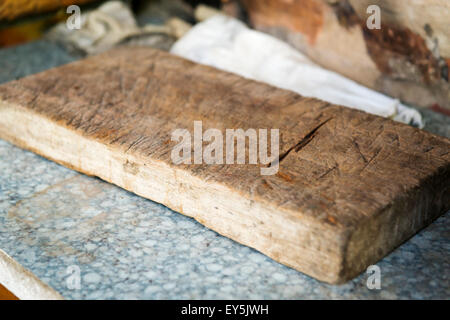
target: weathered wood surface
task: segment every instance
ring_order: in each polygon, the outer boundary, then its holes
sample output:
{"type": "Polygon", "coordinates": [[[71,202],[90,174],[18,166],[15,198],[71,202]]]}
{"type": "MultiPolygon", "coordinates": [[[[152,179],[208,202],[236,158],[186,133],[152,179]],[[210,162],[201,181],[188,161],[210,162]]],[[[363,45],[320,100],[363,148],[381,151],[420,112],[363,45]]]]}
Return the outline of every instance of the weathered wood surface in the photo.
{"type": "Polygon", "coordinates": [[[54,69],[0,86],[0,137],[71,168],[98,177],[192,217],[221,234],[258,250],[278,261],[323,281],[341,283],[353,277],[378,260],[448,209],[450,205],[450,140],[386,119],[308,98],[205,66],[199,65],[157,50],[140,48],[120,49],[54,69]],[[280,130],[280,154],[286,155],[280,162],[279,174],[262,177],[259,165],[174,165],[170,154],[176,142],[171,140],[171,133],[178,128],[192,129],[194,120],[203,120],[203,129],[274,128],[280,130]]]}
{"type": "Polygon", "coordinates": [[[281,38],[307,54],[318,63],[369,87],[415,105],[438,108],[450,113],[450,28],[448,27],[450,18],[450,1],[444,0],[296,0],[289,1],[269,0],[242,0],[252,24],[256,28],[281,38]],[[369,29],[366,23],[371,14],[366,11],[370,5],[377,5],[380,9],[381,29],[369,29]]]}

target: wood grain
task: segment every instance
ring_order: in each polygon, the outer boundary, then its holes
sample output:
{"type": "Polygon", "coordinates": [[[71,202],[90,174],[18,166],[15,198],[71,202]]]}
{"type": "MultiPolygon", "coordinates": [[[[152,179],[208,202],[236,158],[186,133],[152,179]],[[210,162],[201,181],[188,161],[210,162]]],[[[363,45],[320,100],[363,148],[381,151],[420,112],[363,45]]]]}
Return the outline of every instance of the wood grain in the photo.
{"type": "Polygon", "coordinates": [[[267,0],[241,0],[254,27],[278,37],[305,53],[319,64],[346,76],[364,85],[411,104],[426,107],[437,105],[450,111],[450,99],[449,66],[447,62],[450,56],[450,29],[448,23],[450,16],[450,0],[402,0],[293,0],[289,1],[267,0]],[[380,9],[380,29],[368,29],[366,22],[370,15],[366,12],[370,5],[377,5],[380,9]]]}
{"type": "Polygon", "coordinates": [[[122,48],[0,86],[0,137],[78,171],[101,178],[193,218],[219,233],[258,250],[279,262],[326,282],[341,283],[359,274],[447,210],[450,205],[450,140],[386,119],[313,99],[185,60],[160,51],[144,48],[122,48]],[[171,150],[177,142],[171,140],[171,133],[179,127],[192,131],[195,119],[203,121],[203,129],[216,128],[223,132],[227,129],[272,128],[280,130],[280,167],[277,175],[261,176],[259,165],[175,165],[171,159],[171,150]]]}

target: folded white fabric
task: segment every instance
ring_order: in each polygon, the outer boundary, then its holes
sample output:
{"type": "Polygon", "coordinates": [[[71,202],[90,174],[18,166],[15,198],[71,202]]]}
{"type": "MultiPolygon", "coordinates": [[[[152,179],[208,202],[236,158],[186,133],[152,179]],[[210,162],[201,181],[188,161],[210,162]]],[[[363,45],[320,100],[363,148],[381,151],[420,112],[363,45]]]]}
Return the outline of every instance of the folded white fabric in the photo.
{"type": "Polygon", "coordinates": [[[250,29],[242,22],[234,18],[218,14],[196,25],[172,46],[171,52],[175,54],[199,63],[205,64],[249,78],[267,83],[277,87],[294,91],[304,96],[317,98],[331,103],[361,110],[416,126],[423,127],[423,122],[420,113],[413,109],[405,106],[398,101],[361,85],[341,75],[323,68],[313,62],[307,57],[286,43],[266,34],[250,29]]]}

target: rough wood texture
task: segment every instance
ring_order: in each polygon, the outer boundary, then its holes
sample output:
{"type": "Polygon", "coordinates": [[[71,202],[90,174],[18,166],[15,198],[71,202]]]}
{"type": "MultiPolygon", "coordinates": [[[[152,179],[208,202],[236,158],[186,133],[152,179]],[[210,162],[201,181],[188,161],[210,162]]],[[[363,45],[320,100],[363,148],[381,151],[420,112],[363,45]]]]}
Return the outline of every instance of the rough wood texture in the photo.
{"type": "Polygon", "coordinates": [[[116,50],[0,86],[0,137],[78,171],[97,176],[142,196],[161,203],[196,220],[221,234],[258,250],[278,261],[323,281],[341,283],[353,277],[378,260],[448,209],[450,204],[450,140],[386,119],[312,99],[198,64],[152,49],[130,48],[116,50]],[[194,120],[203,120],[203,129],[276,128],[280,130],[280,153],[285,155],[280,163],[279,174],[261,177],[259,165],[174,165],[171,159],[171,151],[176,143],[171,141],[171,133],[178,128],[185,128],[192,132],[194,120]]]}
{"type": "Polygon", "coordinates": [[[448,25],[450,18],[450,1],[446,0],[304,0],[281,1],[276,0],[242,0],[252,23],[256,28],[284,39],[322,65],[340,73],[365,85],[412,104],[428,107],[437,105],[450,111],[450,86],[449,82],[450,52],[450,29],[448,25]],[[369,16],[367,9],[370,5],[378,5],[381,10],[381,29],[368,30],[366,23],[369,16]]]}

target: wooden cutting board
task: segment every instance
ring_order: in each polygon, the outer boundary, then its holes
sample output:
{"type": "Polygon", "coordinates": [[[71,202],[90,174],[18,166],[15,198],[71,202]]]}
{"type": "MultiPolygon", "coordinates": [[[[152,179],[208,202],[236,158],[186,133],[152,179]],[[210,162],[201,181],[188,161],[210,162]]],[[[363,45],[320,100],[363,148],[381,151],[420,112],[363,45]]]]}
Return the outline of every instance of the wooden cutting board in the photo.
{"type": "Polygon", "coordinates": [[[450,140],[383,118],[309,98],[188,61],[157,50],[142,48],[127,48],[112,51],[0,86],[0,137],[78,171],[101,178],[142,196],[161,203],[196,220],[221,234],[258,250],[279,262],[326,282],[341,283],[360,273],[450,208],[450,140]],[[174,164],[170,155],[179,141],[171,141],[172,133],[177,129],[186,129],[192,133],[195,121],[202,121],[203,131],[213,128],[225,133],[226,129],[280,129],[280,152],[278,173],[271,175],[261,175],[262,164],[174,164]]]}

